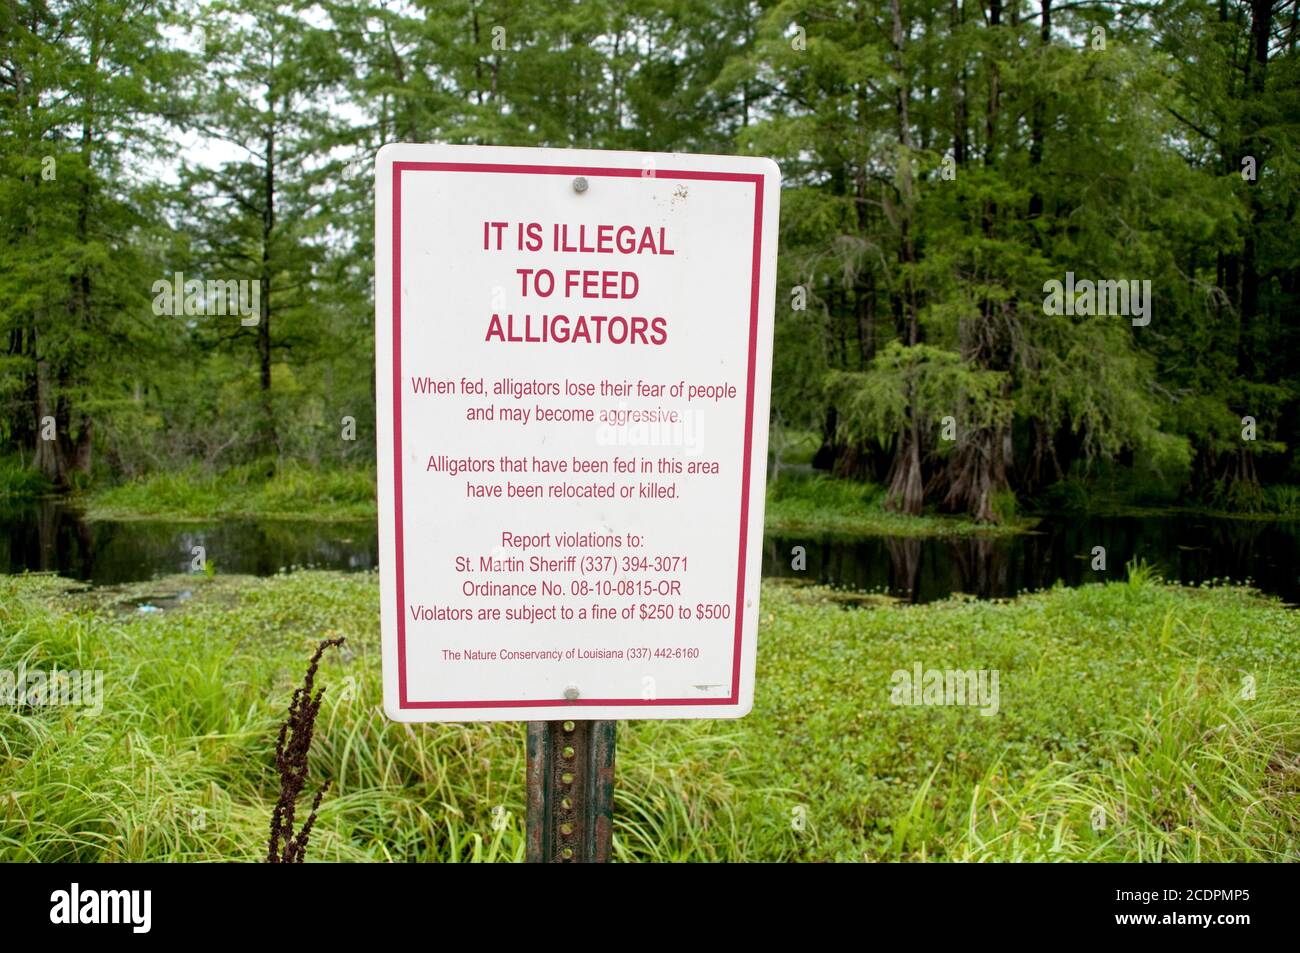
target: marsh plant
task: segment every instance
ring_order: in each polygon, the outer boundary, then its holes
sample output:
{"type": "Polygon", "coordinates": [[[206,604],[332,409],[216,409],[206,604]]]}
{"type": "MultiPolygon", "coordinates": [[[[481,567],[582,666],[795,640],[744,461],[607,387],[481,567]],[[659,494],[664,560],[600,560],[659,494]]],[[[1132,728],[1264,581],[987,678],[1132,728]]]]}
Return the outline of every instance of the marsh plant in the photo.
{"type": "Polygon", "coordinates": [[[322,798],[330,786],[327,780],[314,797],[309,815],[299,831],[295,832],[294,825],[297,801],[306,783],[313,732],[325,689],[314,687],[314,680],[323,653],[328,647],[341,645],[347,640],[341,638],[322,640],[313,654],[302,685],[294,691],[285,722],[281,725],[277,741],[275,762],[280,778],[280,795],[272,814],[267,859],[271,863],[299,863],[303,861],[322,798]]]}

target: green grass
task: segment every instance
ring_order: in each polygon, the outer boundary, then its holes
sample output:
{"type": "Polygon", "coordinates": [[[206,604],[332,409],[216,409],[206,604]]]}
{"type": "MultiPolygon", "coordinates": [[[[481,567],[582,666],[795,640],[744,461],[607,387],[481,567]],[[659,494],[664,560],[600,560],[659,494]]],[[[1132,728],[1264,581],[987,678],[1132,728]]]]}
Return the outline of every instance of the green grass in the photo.
{"type": "Polygon", "coordinates": [[[82,499],[88,519],[151,519],[202,520],[224,517],[300,518],[329,520],[373,518],[377,511],[375,496],[375,471],[370,467],[319,469],[296,463],[266,464],[248,464],[215,473],[195,468],[157,474],[88,494],[82,499]]]}
{"type": "MultiPolygon", "coordinates": [[[[619,728],[615,850],[621,860],[1300,860],[1300,614],[1246,589],[1178,589],[1139,571],[1131,581],[1034,594],[1005,604],[959,599],[930,605],[848,609],[824,589],[764,585],[756,710],[740,721],[624,722],[619,728]],[[891,705],[891,673],[918,662],[927,668],[996,669],[1000,674],[1000,711],[989,718],[970,708],[891,705]]],[[[52,577],[0,577],[0,669],[101,668],[106,671],[106,707],[97,718],[73,709],[0,708],[0,860],[260,860],[278,784],[272,765],[276,728],[316,640],[345,634],[345,651],[329,653],[319,681],[328,687],[318,726],[309,789],[332,779],[308,857],[319,860],[517,861],[523,854],[523,725],[398,725],[382,716],[375,576],[304,572],[264,579],[187,577],[173,583],[195,591],[182,608],[144,616],[126,604],[131,596],[166,583],[82,593],[52,577]],[[507,812],[503,830],[492,829],[493,807],[507,812]]]]}
{"type": "MultiPolygon", "coordinates": [[[[215,472],[195,467],[152,475],[115,486],[84,492],[78,499],[91,520],[255,518],[296,518],[325,520],[374,519],[377,514],[374,466],[321,469],[294,462],[272,463],[261,462],[215,472]]],[[[913,517],[885,509],[885,490],[880,485],[815,475],[785,473],[767,487],[765,530],[777,534],[813,534],[824,537],[992,535],[1022,532],[1036,521],[1018,513],[1016,499],[1010,492],[999,495],[994,506],[1003,520],[998,524],[978,523],[966,517],[927,512],[913,517]]],[[[1253,499],[1253,509],[1146,505],[1074,478],[1053,485],[1035,502],[1037,510],[1105,515],[1163,515],[1183,513],[1251,519],[1288,520],[1300,518],[1300,487],[1282,485],[1261,488],[1253,499]]],[[[49,484],[35,472],[0,459],[0,502],[33,499],[51,492],[49,484]]],[[[807,433],[786,438],[788,465],[814,443],[807,433]]]]}
{"type": "Polygon", "coordinates": [[[893,512],[885,508],[885,488],[875,484],[833,478],[819,474],[814,476],[784,476],[769,483],[767,490],[765,528],[770,533],[811,534],[836,537],[887,536],[925,537],[973,534],[993,535],[1020,532],[1033,522],[1015,517],[1013,504],[1000,500],[1007,517],[1001,525],[979,523],[964,517],[930,514],[915,516],[893,512]]]}
{"type": "MultiPolygon", "coordinates": [[[[315,469],[287,462],[278,466],[248,464],[215,474],[196,468],[154,475],[84,495],[81,501],[90,520],[166,519],[177,520],[206,520],[225,517],[242,518],[373,519],[377,515],[374,468],[315,469]]],[[[882,535],[923,537],[964,534],[998,534],[1020,531],[1033,521],[1015,517],[1013,502],[1002,505],[1009,517],[1002,525],[980,524],[962,517],[935,515],[908,516],[884,509],[884,489],[876,485],[818,476],[784,476],[768,486],[765,525],[767,532],[843,537],[882,535]]]]}
{"type": "Polygon", "coordinates": [[[39,471],[23,464],[15,457],[1,457],[0,462],[0,502],[16,502],[37,499],[52,492],[53,487],[50,481],[39,471]]]}

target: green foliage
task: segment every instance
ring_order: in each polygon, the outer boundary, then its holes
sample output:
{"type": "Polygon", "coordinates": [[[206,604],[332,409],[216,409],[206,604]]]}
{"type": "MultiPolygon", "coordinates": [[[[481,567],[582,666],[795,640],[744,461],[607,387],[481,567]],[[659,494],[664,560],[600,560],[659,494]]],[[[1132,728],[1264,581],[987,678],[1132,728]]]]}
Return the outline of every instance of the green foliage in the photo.
{"type": "Polygon", "coordinates": [[[149,320],[146,276],[157,261],[156,242],[166,230],[150,189],[138,186],[165,139],[154,117],[167,110],[165,90],[180,79],[185,59],[162,36],[172,8],[168,2],[143,8],[109,0],[87,3],[7,4],[0,13],[0,69],[9,79],[0,90],[0,167],[0,305],[0,453],[21,447],[34,466],[64,487],[86,471],[96,427],[95,401],[119,396],[150,361],[147,351],[169,337],[149,320]],[[41,438],[46,417],[57,424],[53,441],[41,438]]]}
{"type": "Polygon", "coordinates": [[[1088,481],[1080,477],[1072,476],[1052,484],[1035,500],[1036,506],[1049,512],[1086,513],[1092,508],[1095,498],[1088,481]]]}
{"type": "Polygon", "coordinates": [[[0,453],[28,458],[60,487],[200,466],[213,471],[272,456],[313,466],[370,463],[374,441],[339,439],[344,419],[373,420],[373,155],[387,141],[434,141],[772,155],[784,169],[771,412],[775,426],[825,435],[825,450],[907,498],[992,520],[994,496],[1036,497],[1053,480],[1137,458],[1163,496],[1259,511],[1263,486],[1299,481],[1300,377],[1295,223],[1300,87],[1294,42],[1252,51],[1250,36],[1286,27],[1272,5],[1159,3],[1154,11],[1105,2],[1053,8],[1050,19],[920,0],[865,7],[819,3],[559,5],[419,0],[401,7],[351,0],[313,7],[258,0],[197,4],[19,3],[1,9],[0,92],[0,239],[0,453]],[[152,283],[176,275],[261,281],[260,321],[251,327],[225,316],[152,314],[152,283]],[[1044,284],[1069,272],[1083,279],[1151,281],[1150,324],[1133,327],[1127,315],[1045,315],[1044,284]],[[1112,42],[1103,53],[1080,47],[1078,36],[1103,23],[1112,42]],[[58,441],[37,440],[44,417],[57,419],[58,441]],[[935,438],[944,417],[956,422],[957,441],[935,438]],[[1246,416],[1259,435],[1242,440],[1246,416]]]}
{"type": "Polygon", "coordinates": [[[1263,488],[1263,501],[1262,512],[1283,515],[1295,518],[1300,517],[1300,486],[1288,485],[1277,485],[1263,488]]]}
{"type": "MultiPolygon", "coordinates": [[[[741,721],[627,722],[620,724],[614,851],[620,860],[1095,860],[1296,861],[1300,791],[1292,764],[1300,739],[1300,621],[1293,610],[1240,588],[1184,590],[1141,576],[1140,581],[1043,592],[1002,604],[960,599],[928,605],[847,609],[824,589],[764,584],[757,696],[754,712],[741,721]],[[891,705],[891,675],[918,662],[930,668],[997,669],[1001,675],[999,712],[988,717],[969,707],[891,705]],[[1108,819],[1104,830],[1092,826],[1098,806],[1108,819]]],[[[346,650],[324,660],[317,681],[326,688],[310,759],[309,788],[330,781],[308,859],[432,862],[522,860],[524,739],[518,723],[404,726],[382,716],[376,577],[304,572],[261,580],[183,577],[194,596],[180,608],[147,615],[131,612],[131,599],[168,581],[117,591],[72,592],[64,581],[45,576],[0,578],[0,668],[104,670],[103,713],[48,707],[0,706],[0,860],[253,861],[265,855],[267,821],[280,790],[273,760],[277,727],[300,676],[301,660],[321,638],[347,636],[346,650]]]]}
{"type": "Polygon", "coordinates": [[[1148,587],[1161,581],[1161,577],[1157,569],[1142,559],[1136,557],[1125,564],[1126,582],[1131,589],[1140,589],[1148,587]]]}
{"type": "Polygon", "coordinates": [[[1009,525],[1015,522],[1018,511],[1018,503],[1015,494],[1009,490],[1001,490],[994,494],[992,506],[998,525],[1009,525]]]}
{"type": "Polygon", "coordinates": [[[20,460],[14,457],[0,457],[0,503],[33,499],[49,494],[53,489],[51,482],[40,472],[24,465],[20,460]]]}
{"type": "Polygon", "coordinates": [[[830,438],[898,464],[911,448],[898,432],[915,425],[923,444],[924,483],[964,507],[983,503],[985,486],[1035,495],[1057,475],[1137,455],[1178,480],[1173,496],[1216,476],[1230,483],[1292,479],[1300,395],[1294,324],[1285,317],[1295,304],[1296,244],[1285,238],[1295,205],[1300,78],[1293,45],[1275,44],[1253,68],[1247,36],[1257,16],[1277,17],[1269,6],[1165,4],[1149,21],[1113,4],[1053,9],[1049,31],[1041,17],[971,17],[966,10],[903,0],[895,33],[890,5],[829,19],[817,5],[783,4],[768,9],[753,49],[722,76],[738,94],[754,77],[764,77],[769,114],[742,133],[741,142],[777,157],[786,175],[777,338],[788,349],[772,402],[784,417],[820,424],[826,408],[809,406],[807,378],[825,368],[826,402],[840,413],[842,428],[830,438]],[[1151,281],[1151,323],[1134,328],[1126,315],[1046,315],[1044,282],[1066,275],[1151,281]],[[931,421],[951,414],[972,443],[965,454],[932,438],[931,421]],[[1242,452],[1241,417],[1256,418],[1261,435],[1244,449],[1251,463],[1222,465],[1222,454],[1242,452]],[[1077,37],[1104,23],[1112,41],[1103,54],[1080,48],[1077,37]],[[809,310],[788,312],[784,290],[790,284],[808,290],[809,310]],[[1244,183],[1239,160],[1247,151],[1259,161],[1258,180],[1244,183]],[[807,51],[793,48],[788,27],[797,21],[808,30],[807,51]],[[939,354],[958,357],[966,376],[949,373],[939,354]],[[890,350],[930,349],[905,365],[890,350]],[[1001,441],[1009,429],[1018,451],[1006,460],[1001,441]]]}
{"type": "Polygon", "coordinates": [[[236,466],[217,473],[195,466],[149,476],[90,494],[85,501],[88,516],[93,519],[208,519],[222,517],[266,517],[287,516],[332,519],[373,518],[376,512],[374,468],[365,467],[318,469],[289,461],[281,463],[266,459],[236,466]]]}
{"type": "Polygon", "coordinates": [[[1016,532],[1023,528],[1022,522],[1015,520],[1014,499],[1000,498],[1005,520],[1001,525],[980,524],[967,518],[928,514],[917,516],[904,515],[885,508],[884,488],[874,484],[832,478],[824,475],[804,476],[787,474],[769,482],[766,499],[765,530],[774,533],[809,533],[824,536],[856,537],[877,535],[915,537],[1016,532]]]}
{"type": "Polygon", "coordinates": [[[1260,486],[1241,482],[1218,481],[1211,486],[1206,499],[1212,507],[1234,513],[1296,517],[1300,516],[1300,487],[1289,485],[1260,486]]]}
{"type": "Polygon", "coordinates": [[[900,432],[915,421],[928,432],[936,432],[944,415],[953,415],[958,433],[1005,426],[1011,419],[1012,405],[1001,396],[1005,382],[1003,373],[972,368],[952,352],[923,344],[906,347],[894,340],[875,358],[866,373],[832,372],[827,377],[827,395],[843,416],[845,435],[851,442],[891,444],[900,432]]]}

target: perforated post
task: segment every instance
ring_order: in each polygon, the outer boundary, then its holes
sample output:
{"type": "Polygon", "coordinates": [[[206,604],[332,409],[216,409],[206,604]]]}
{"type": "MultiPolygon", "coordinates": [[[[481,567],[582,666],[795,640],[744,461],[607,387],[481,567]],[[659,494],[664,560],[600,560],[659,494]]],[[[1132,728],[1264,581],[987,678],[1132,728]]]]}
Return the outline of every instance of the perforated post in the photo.
{"type": "Polygon", "coordinates": [[[527,737],[527,862],[535,863],[607,862],[611,853],[616,721],[567,721],[529,722],[527,737]]]}

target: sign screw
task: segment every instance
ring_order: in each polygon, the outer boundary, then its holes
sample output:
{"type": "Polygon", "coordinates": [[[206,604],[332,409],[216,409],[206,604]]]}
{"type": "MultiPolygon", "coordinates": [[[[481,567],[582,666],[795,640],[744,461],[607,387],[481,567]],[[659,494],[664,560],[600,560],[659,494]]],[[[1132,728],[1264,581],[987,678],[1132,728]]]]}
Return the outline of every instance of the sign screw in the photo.
{"type": "Polygon", "coordinates": [[[578,699],[579,695],[579,690],[574,686],[565,688],[564,695],[565,700],[570,701],[574,701],[578,699]]]}
{"type": "Polygon", "coordinates": [[[582,193],[588,189],[588,181],[585,177],[579,176],[573,180],[572,185],[575,192],[582,193]]]}

